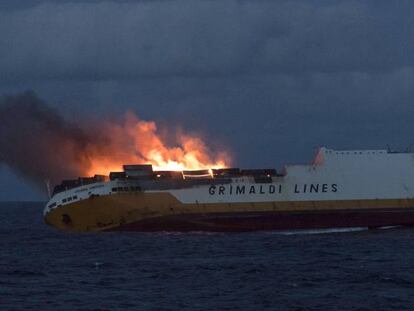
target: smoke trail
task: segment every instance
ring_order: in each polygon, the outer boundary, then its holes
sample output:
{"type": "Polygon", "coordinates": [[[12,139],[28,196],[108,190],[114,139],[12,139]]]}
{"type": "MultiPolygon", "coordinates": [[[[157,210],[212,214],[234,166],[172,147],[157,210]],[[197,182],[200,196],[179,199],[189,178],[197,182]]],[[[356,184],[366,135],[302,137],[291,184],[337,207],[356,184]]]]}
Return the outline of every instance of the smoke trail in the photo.
{"type": "Polygon", "coordinates": [[[75,178],[81,176],[99,174],[107,174],[111,171],[122,169],[122,164],[141,163],[151,163],[156,169],[195,169],[223,167],[229,163],[229,158],[226,152],[213,153],[200,137],[178,132],[172,144],[168,144],[165,138],[161,136],[155,122],[141,120],[132,113],[126,113],[123,122],[116,123],[107,121],[100,121],[98,125],[89,121],[87,126],[79,121],[75,123],[67,121],[40,99],[31,91],[20,94],[0,97],[0,164],[5,164],[37,185],[44,189],[43,182],[48,179],[53,186],[63,179],[75,178]]]}
{"type": "Polygon", "coordinates": [[[29,91],[21,94],[10,96],[4,96],[0,98],[0,163],[4,163],[39,186],[47,179],[53,184],[58,182],[63,178],[73,177],[81,174],[85,167],[89,165],[88,160],[83,157],[83,151],[89,142],[89,138],[81,128],[65,120],[38,98],[34,92],[29,91]]]}

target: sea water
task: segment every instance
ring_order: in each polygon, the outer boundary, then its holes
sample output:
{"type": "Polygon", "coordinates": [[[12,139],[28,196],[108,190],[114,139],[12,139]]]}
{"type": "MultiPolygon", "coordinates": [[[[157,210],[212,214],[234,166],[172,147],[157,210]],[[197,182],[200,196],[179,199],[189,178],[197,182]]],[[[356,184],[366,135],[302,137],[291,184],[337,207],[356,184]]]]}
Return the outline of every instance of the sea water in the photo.
{"type": "Polygon", "coordinates": [[[0,203],[0,310],[414,310],[414,229],[401,228],[384,230],[346,230],[287,232],[223,233],[105,233],[78,234],[61,232],[44,224],[42,217],[43,203],[0,203]]]}

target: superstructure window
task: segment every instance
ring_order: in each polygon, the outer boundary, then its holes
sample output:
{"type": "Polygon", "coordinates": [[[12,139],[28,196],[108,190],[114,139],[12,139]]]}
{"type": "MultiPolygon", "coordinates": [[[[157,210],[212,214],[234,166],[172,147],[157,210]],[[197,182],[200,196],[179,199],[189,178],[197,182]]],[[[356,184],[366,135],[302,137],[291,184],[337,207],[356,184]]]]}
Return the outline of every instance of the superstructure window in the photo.
{"type": "Polygon", "coordinates": [[[66,203],[67,201],[66,197],[65,199],[62,200],[63,203],[66,203]]]}
{"type": "Polygon", "coordinates": [[[116,188],[112,188],[112,192],[117,192],[118,190],[118,188],[114,187],[116,188]]]}
{"type": "Polygon", "coordinates": [[[47,207],[52,208],[56,206],[56,202],[51,204],[47,207]]]}

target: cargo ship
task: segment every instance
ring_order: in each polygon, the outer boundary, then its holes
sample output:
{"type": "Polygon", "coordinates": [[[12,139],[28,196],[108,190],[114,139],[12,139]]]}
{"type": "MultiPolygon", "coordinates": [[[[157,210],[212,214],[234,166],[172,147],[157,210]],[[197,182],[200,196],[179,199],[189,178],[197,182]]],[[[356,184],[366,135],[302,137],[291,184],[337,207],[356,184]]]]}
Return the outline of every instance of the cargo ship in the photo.
{"type": "Polygon", "coordinates": [[[154,171],[151,165],[124,165],[122,172],[112,172],[107,176],[97,176],[64,181],[56,187],[44,210],[45,223],[66,231],[88,232],[109,231],[195,231],[233,232],[263,230],[286,230],[359,227],[377,228],[387,226],[414,226],[414,152],[392,152],[388,150],[356,150],[340,151],[320,147],[313,161],[306,165],[286,165],[279,171],[272,169],[244,169],[232,168],[189,171],[154,171]]]}

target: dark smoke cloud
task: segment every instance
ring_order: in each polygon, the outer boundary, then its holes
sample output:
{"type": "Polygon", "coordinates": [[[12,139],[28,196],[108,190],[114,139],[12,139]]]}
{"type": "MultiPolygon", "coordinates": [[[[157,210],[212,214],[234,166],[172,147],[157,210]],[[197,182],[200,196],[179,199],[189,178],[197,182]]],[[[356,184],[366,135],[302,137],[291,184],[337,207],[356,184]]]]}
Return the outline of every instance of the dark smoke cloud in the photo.
{"type": "Polygon", "coordinates": [[[44,181],[49,180],[53,185],[63,178],[79,176],[81,168],[88,164],[88,160],[82,157],[82,151],[88,143],[88,137],[81,128],[65,120],[49,107],[30,90],[21,94],[0,97],[0,164],[5,164],[37,185],[41,185],[44,181]]]}
{"type": "MultiPolygon", "coordinates": [[[[153,154],[155,149],[163,160],[183,161],[187,165],[194,165],[194,161],[185,161],[186,156],[196,158],[201,165],[211,165],[228,162],[230,159],[221,147],[219,152],[214,152],[204,142],[200,135],[192,135],[177,128],[173,131],[158,126],[155,122],[142,120],[131,112],[124,113],[122,119],[104,117],[97,120],[90,117],[84,119],[78,119],[72,122],[64,119],[33,92],[29,91],[20,94],[0,97],[0,165],[4,164],[33,182],[37,185],[44,185],[44,181],[49,181],[52,186],[65,179],[96,174],[107,174],[108,170],[117,169],[123,164],[130,163],[148,163],[152,162],[156,165],[153,154]]],[[[159,165],[165,165],[165,161],[160,160],[159,165]]]]}

